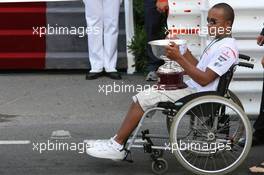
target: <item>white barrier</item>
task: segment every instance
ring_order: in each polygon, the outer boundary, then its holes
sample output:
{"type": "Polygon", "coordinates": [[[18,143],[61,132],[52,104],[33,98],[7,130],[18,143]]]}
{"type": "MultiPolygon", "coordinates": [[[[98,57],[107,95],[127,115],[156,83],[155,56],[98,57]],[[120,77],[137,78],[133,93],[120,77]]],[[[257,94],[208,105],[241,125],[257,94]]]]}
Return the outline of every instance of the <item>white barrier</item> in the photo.
{"type": "MultiPolygon", "coordinates": [[[[236,38],[240,53],[246,54],[252,57],[252,63],[255,64],[254,70],[245,68],[239,67],[234,76],[235,81],[231,82],[230,89],[236,93],[242,101],[243,104],[247,113],[251,115],[258,115],[260,107],[262,88],[263,69],[260,63],[261,56],[264,56],[264,48],[257,45],[256,39],[263,27],[264,19],[264,5],[263,0],[252,0],[248,1],[244,0],[194,0],[169,0],[170,10],[168,21],[168,28],[177,28],[181,23],[181,27],[186,27],[190,28],[199,27],[206,27],[206,20],[208,9],[217,3],[224,2],[230,4],[234,8],[236,16],[235,22],[233,28],[233,37],[236,38]]],[[[188,39],[188,46],[192,52],[198,58],[205,46],[205,40],[207,38],[203,35],[194,34],[188,36],[184,35],[180,37],[188,39]]]]}

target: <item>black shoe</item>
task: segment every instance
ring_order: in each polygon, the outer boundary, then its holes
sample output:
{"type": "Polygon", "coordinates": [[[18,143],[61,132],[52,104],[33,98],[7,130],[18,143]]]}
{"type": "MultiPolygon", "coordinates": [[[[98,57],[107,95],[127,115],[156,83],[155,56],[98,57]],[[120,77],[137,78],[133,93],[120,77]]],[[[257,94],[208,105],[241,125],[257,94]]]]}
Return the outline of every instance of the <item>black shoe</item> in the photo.
{"type": "Polygon", "coordinates": [[[93,73],[95,72],[91,72],[87,74],[86,75],[86,80],[91,80],[96,79],[103,75],[103,72],[93,73]]]}
{"type": "Polygon", "coordinates": [[[106,72],[106,76],[112,79],[118,80],[122,79],[122,78],[119,72],[106,72]]]}

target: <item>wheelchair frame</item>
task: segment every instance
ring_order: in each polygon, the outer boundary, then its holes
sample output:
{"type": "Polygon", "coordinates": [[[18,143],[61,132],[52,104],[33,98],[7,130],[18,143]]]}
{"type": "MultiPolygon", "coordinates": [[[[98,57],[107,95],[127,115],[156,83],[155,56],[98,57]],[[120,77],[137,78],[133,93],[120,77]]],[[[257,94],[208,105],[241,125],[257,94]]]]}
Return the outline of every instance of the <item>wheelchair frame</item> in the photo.
{"type": "MultiPolygon", "coordinates": [[[[163,151],[171,151],[171,149],[168,145],[164,146],[155,146],[150,138],[159,139],[169,139],[171,136],[170,130],[171,126],[170,120],[173,119],[180,109],[194,99],[201,97],[209,96],[213,96],[225,99],[230,99],[236,104],[237,104],[236,108],[240,108],[238,110],[244,111],[243,107],[241,103],[238,98],[228,88],[233,76],[234,71],[236,66],[241,66],[251,68],[255,67],[252,64],[244,62],[240,62],[236,65],[233,65],[224,75],[220,77],[219,83],[217,91],[204,92],[196,93],[189,95],[173,103],[171,102],[160,102],[156,107],[149,109],[144,113],[129,142],[130,143],[126,143],[126,147],[125,149],[127,153],[125,160],[132,162],[128,157],[131,153],[131,148],[143,148],[145,153],[151,153],[151,157],[153,161],[152,166],[152,171],[156,174],[162,174],[166,172],[168,168],[168,165],[165,159],[161,158],[163,154],[163,151]],[[167,116],[167,128],[169,132],[170,137],[161,135],[150,134],[148,129],[144,131],[142,131],[142,135],[139,135],[140,130],[143,125],[145,118],[150,118],[152,113],[157,111],[160,111],[167,116]],[[137,137],[141,137],[143,141],[147,141],[143,144],[134,144],[137,137]]],[[[249,61],[251,57],[244,55],[240,54],[239,58],[249,61]]],[[[201,171],[197,171],[193,170],[187,166],[184,166],[188,169],[197,174],[207,174],[201,171]]],[[[234,170],[234,169],[240,165],[236,165],[228,171],[220,172],[220,174],[224,174],[234,170]]],[[[251,145],[251,139],[253,138],[248,137],[247,143],[247,148],[251,145]]],[[[244,154],[242,162],[248,154],[249,149],[248,148],[244,154]]],[[[249,135],[253,133],[251,127],[247,129],[249,135]]],[[[208,172],[208,174],[215,174],[219,174],[219,172],[214,171],[208,172]]],[[[245,120],[248,120],[248,118],[244,116],[245,120]]]]}

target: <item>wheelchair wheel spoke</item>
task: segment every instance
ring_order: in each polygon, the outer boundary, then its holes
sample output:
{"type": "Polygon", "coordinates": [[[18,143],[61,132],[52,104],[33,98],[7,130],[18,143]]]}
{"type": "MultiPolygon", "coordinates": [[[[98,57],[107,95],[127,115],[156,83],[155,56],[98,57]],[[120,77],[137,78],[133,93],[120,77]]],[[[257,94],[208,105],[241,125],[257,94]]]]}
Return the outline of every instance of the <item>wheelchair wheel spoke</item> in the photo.
{"type": "Polygon", "coordinates": [[[206,157],[206,161],[204,167],[204,169],[206,169],[208,160],[210,155],[209,153],[206,157]]]}
{"type": "Polygon", "coordinates": [[[199,120],[201,124],[204,128],[205,129],[208,131],[209,131],[208,127],[205,125],[203,121],[201,121],[201,120],[198,116],[194,114],[192,110],[189,111],[199,120]]]}
{"type": "Polygon", "coordinates": [[[233,126],[237,125],[235,122],[234,124],[228,125],[226,125],[216,130],[215,132],[218,133],[222,131],[225,131],[229,129],[233,126]]]}
{"type": "Polygon", "coordinates": [[[228,130],[229,129],[231,125],[226,125],[216,130],[215,132],[218,133],[222,131],[228,130]]]}
{"type": "Polygon", "coordinates": [[[211,103],[211,116],[214,116],[214,112],[213,103],[211,103]]]}
{"type": "Polygon", "coordinates": [[[193,154],[195,154],[191,151],[188,151],[188,153],[186,157],[187,158],[193,154]]]}
{"type": "MultiPolygon", "coordinates": [[[[193,156],[192,155],[195,154],[192,151],[190,151],[191,154],[188,157],[190,157],[189,161],[191,163],[191,161],[193,159],[193,156]],[[190,156],[191,156],[191,157],[190,156]]],[[[187,157],[186,158],[187,158],[187,157]]]]}
{"type": "Polygon", "coordinates": [[[237,159],[233,154],[231,151],[226,151],[230,156],[231,158],[232,156],[233,160],[236,160],[237,159]]]}
{"type": "Polygon", "coordinates": [[[223,153],[222,152],[221,150],[220,152],[221,156],[224,161],[226,167],[228,164],[228,163],[223,153]]]}
{"type": "Polygon", "coordinates": [[[213,166],[214,170],[218,169],[216,167],[216,163],[214,157],[213,159],[212,163],[213,161],[213,166]]]}
{"type": "Polygon", "coordinates": [[[243,150],[238,151],[240,150],[235,151],[237,150],[233,149],[232,152],[235,156],[239,157],[242,151],[243,150]]]}
{"type": "Polygon", "coordinates": [[[203,133],[197,129],[193,129],[196,131],[201,134],[201,136],[206,138],[208,136],[204,133],[203,133]]]}
{"type": "Polygon", "coordinates": [[[193,163],[193,165],[197,165],[195,164],[197,159],[197,158],[199,154],[196,154],[195,159],[193,163]]]}
{"type": "Polygon", "coordinates": [[[233,143],[234,146],[233,147],[235,146],[237,149],[243,149],[243,147],[242,147],[236,143],[233,143]]]}
{"type": "Polygon", "coordinates": [[[204,122],[205,121],[204,114],[201,104],[199,105],[202,116],[204,122]]]}
{"type": "Polygon", "coordinates": [[[230,121],[229,117],[230,119],[230,115],[225,121],[223,124],[224,125],[229,121],[230,121]]]}
{"type": "Polygon", "coordinates": [[[187,139],[188,141],[188,139],[191,134],[192,132],[193,134],[193,130],[192,130],[188,132],[186,136],[180,136],[179,135],[178,140],[182,140],[187,139]]]}

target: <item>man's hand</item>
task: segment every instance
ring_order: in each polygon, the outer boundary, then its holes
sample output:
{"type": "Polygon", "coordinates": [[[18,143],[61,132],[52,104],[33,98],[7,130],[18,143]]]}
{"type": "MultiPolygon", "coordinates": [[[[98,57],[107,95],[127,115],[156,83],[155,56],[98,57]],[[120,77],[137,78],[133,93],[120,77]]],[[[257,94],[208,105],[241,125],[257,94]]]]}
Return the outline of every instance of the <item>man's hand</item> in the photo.
{"type": "Polygon", "coordinates": [[[264,42],[264,36],[263,35],[259,35],[257,38],[257,44],[261,46],[263,46],[264,42]]]}
{"type": "Polygon", "coordinates": [[[179,59],[181,59],[181,54],[179,48],[180,47],[173,42],[171,42],[170,45],[169,45],[165,47],[166,51],[166,56],[170,59],[176,61],[179,59]]]}
{"type": "Polygon", "coordinates": [[[166,12],[169,8],[168,3],[168,1],[166,0],[157,0],[156,5],[158,11],[162,13],[166,12]]]}

